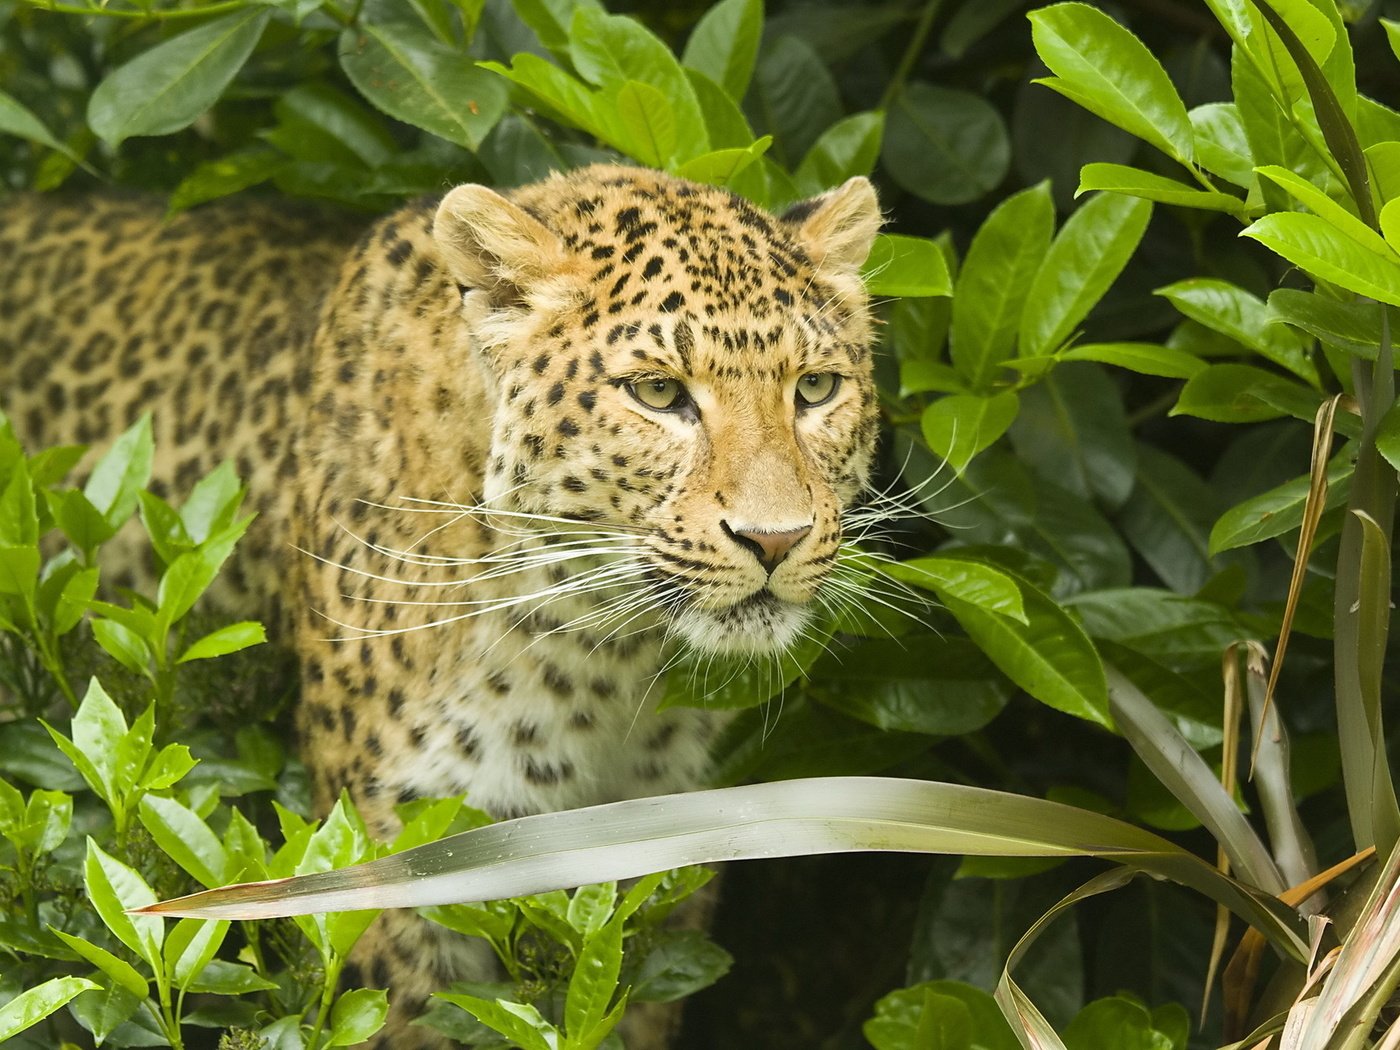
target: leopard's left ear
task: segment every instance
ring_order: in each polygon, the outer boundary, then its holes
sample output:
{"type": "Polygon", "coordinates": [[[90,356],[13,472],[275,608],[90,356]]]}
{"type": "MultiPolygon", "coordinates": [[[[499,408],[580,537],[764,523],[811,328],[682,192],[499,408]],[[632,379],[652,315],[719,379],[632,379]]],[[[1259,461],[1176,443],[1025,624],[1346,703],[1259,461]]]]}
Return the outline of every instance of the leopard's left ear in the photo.
{"type": "Polygon", "coordinates": [[[440,204],[433,223],[433,237],[443,260],[458,285],[485,290],[497,305],[520,300],[531,286],[559,271],[565,261],[565,250],[560,237],[529,213],[486,185],[466,184],[449,191],[440,204]]]}
{"type": "Polygon", "coordinates": [[[818,268],[856,270],[866,259],[883,220],[874,189],[868,179],[857,175],[835,189],[792,206],[781,217],[796,228],[796,235],[818,268]]]}

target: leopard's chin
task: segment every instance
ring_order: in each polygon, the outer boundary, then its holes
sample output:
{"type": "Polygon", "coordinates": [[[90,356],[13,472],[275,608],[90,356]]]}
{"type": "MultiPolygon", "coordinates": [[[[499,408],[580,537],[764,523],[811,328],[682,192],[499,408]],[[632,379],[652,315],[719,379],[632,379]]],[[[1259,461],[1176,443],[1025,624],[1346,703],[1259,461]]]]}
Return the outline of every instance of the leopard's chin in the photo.
{"type": "Polygon", "coordinates": [[[724,608],[703,608],[689,604],[678,613],[673,622],[674,631],[696,651],[721,655],[769,655],[787,650],[799,640],[812,615],[811,606],[787,601],[765,590],[724,608]]]}

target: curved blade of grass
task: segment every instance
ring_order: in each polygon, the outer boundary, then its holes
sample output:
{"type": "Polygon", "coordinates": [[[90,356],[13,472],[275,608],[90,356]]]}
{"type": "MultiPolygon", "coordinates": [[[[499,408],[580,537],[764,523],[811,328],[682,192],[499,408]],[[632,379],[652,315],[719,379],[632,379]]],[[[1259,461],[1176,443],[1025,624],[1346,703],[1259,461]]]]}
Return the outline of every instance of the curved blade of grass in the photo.
{"type": "Polygon", "coordinates": [[[249,919],[342,910],[417,906],[487,900],[636,876],[694,863],[859,851],[893,851],[986,856],[1092,856],[1111,860],[1187,885],[1226,905],[1292,955],[1306,951],[1296,920],[1265,895],[1222,876],[1205,862],[1158,835],[1100,814],[1049,801],[961,785],[874,777],[831,777],[777,782],[632,800],[568,811],[533,815],[481,828],[361,865],[337,871],[211,890],[140,909],[152,914],[249,919]]]}
{"type": "Polygon", "coordinates": [[[1262,841],[1201,757],[1156,706],[1116,669],[1106,665],[1111,712],[1122,735],[1161,783],[1214,835],[1234,866],[1250,884],[1274,896],[1283,891],[1286,885],[1262,841]]]}
{"type": "Polygon", "coordinates": [[[1128,884],[1138,873],[1122,868],[1102,873],[1065,896],[1035,922],[1018,941],[1009,954],[993,996],[1025,1050],[1066,1050],[1064,1043],[1032,1002],[1010,977],[1010,972],[1046,928],[1065,911],[1081,901],[1100,894],[1114,891],[1128,884]]]}

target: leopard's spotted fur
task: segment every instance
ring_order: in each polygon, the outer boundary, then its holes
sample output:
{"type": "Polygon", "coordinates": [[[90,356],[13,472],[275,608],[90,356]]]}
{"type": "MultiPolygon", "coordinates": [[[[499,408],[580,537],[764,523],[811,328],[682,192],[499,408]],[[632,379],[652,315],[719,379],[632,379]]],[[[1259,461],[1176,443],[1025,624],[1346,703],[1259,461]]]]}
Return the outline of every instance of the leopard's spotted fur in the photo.
{"type": "MultiPolygon", "coordinates": [[[[501,195],[476,185],[409,206],[371,227],[354,245],[335,219],[255,203],[215,205],[166,223],[142,200],[68,201],[22,196],[0,203],[0,402],[28,444],[101,441],[154,407],[158,484],[179,491],[225,457],[235,460],[260,514],[220,600],[272,616],[279,600],[301,664],[300,742],[322,805],[347,786],[376,831],[391,833],[399,801],[467,792],[472,803],[502,816],[685,789],[702,782],[715,719],[696,709],[655,710],[666,633],[713,651],[769,652],[796,638],[841,542],[841,514],[864,486],[876,431],[870,320],[857,272],[880,220],[872,191],[861,179],[774,218],[727,192],[640,169],[592,167],[501,195]],[[805,408],[799,379],[840,376],[830,400],[805,408]],[[667,408],[653,406],[677,387],[686,392],[667,408]]],[[[385,913],[358,957],[363,980],[393,989],[394,1015],[384,1046],[431,1045],[426,1029],[402,1027],[434,988],[473,964],[414,917],[385,913]]]]}

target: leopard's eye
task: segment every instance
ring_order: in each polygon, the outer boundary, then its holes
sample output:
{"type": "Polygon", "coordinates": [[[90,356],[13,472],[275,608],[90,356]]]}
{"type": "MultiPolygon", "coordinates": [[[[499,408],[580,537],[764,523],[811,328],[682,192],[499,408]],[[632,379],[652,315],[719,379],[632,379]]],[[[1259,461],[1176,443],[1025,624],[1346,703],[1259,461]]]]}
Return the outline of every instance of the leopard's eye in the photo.
{"type": "Polygon", "coordinates": [[[678,380],[666,378],[651,378],[627,383],[627,388],[634,398],[646,407],[658,411],[674,411],[689,403],[689,396],[684,386],[678,380]]]}
{"type": "Polygon", "coordinates": [[[797,404],[799,408],[815,407],[829,401],[835,394],[839,386],[841,377],[834,373],[808,373],[799,378],[796,389],[797,404]]]}

